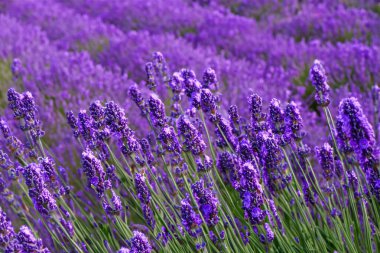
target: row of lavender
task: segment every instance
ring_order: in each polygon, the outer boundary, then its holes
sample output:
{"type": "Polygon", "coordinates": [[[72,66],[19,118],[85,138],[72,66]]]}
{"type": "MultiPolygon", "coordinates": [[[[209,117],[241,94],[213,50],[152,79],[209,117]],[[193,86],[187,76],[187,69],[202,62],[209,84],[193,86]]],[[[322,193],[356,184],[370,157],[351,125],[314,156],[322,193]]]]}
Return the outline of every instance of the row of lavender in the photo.
{"type": "MultiPolygon", "coordinates": [[[[255,93],[248,97],[250,118],[242,118],[236,105],[229,106],[227,119],[221,114],[220,99],[217,94],[219,83],[215,71],[209,67],[199,82],[192,70],[186,69],[170,74],[162,53],[155,53],[152,63],[148,64],[146,87],[130,86],[128,96],[140,110],[141,117],[149,126],[152,132],[145,138],[139,138],[130,127],[124,110],[113,100],[103,103],[98,100],[90,104],[88,110],[81,110],[76,116],[71,110],[66,113],[67,121],[78,144],[66,143],[73,151],[80,153],[82,168],[70,168],[58,160],[43,140],[44,133],[33,96],[30,92],[19,93],[12,88],[8,90],[7,99],[17,125],[11,130],[3,119],[0,123],[5,151],[1,151],[1,205],[10,207],[1,211],[0,242],[5,252],[162,252],[232,252],[273,251],[290,252],[299,251],[348,252],[376,251],[380,245],[379,224],[380,179],[378,150],[373,129],[356,98],[346,98],[340,102],[338,115],[334,118],[329,109],[329,88],[325,71],[317,59],[310,70],[310,78],[316,91],[315,100],[325,114],[329,135],[323,145],[315,148],[315,160],[309,147],[304,142],[303,120],[296,103],[290,102],[283,106],[280,100],[272,99],[268,113],[263,112],[263,99],[255,93]],[[156,93],[160,86],[166,87],[171,94],[167,109],[156,93]],[[17,234],[13,224],[24,223],[17,234]],[[17,128],[25,134],[17,137],[17,128]],[[87,180],[85,185],[78,177],[87,180]]],[[[13,64],[13,79],[19,80],[21,73],[13,64]]],[[[378,103],[380,89],[376,87],[373,92],[378,103]]]]}
{"type": "MultiPolygon", "coordinates": [[[[313,5],[304,5],[296,17],[289,20],[285,18],[277,22],[274,28],[247,18],[236,16],[222,9],[202,8],[197,5],[189,5],[177,0],[170,3],[166,2],[151,4],[147,2],[131,1],[122,4],[117,1],[90,1],[62,2],[77,9],[82,15],[53,1],[14,1],[1,7],[4,12],[17,18],[22,22],[39,26],[45,31],[47,36],[56,47],[61,50],[88,51],[93,61],[114,72],[127,74],[135,81],[143,80],[144,73],[141,67],[147,60],[146,56],[154,50],[162,51],[175,69],[185,66],[190,66],[200,73],[208,66],[215,68],[223,81],[222,92],[230,94],[224,97],[225,105],[241,102],[243,91],[248,89],[255,91],[260,90],[260,94],[268,101],[273,96],[286,100],[294,99],[303,102],[306,114],[309,108],[313,110],[311,117],[317,117],[315,121],[320,120],[315,112],[315,104],[312,104],[306,73],[310,63],[316,56],[325,62],[335,87],[340,89],[333,97],[338,101],[344,96],[359,90],[367,91],[378,81],[379,59],[376,28],[379,22],[375,14],[364,10],[348,9],[340,5],[334,8],[327,5],[321,5],[314,8],[316,15],[305,19],[305,13],[309,13],[313,5]],[[289,28],[300,31],[296,26],[302,23],[304,27],[310,27],[310,23],[315,24],[314,30],[309,31],[321,40],[308,40],[297,43],[293,39],[293,32],[285,33],[291,36],[277,36],[279,31],[283,33],[289,28]],[[347,39],[346,43],[324,43],[327,39],[324,34],[337,39],[342,34],[351,34],[352,39],[347,39]],[[373,41],[366,43],[367,34],[374,36],[373,41]],[[151,17],[166,17],[158,22],[151,17]],[[169,7],[171,15],[164,15],[169,7]],[[280,84],[283,89],[272,89],[280,84]],[[345,21],[350,17],[352,24],[345,21]],[[357,16],[362,18],[351,18],[357,16]]],[[[371,101],[369,92],[363,94],[363,100],[371,101]]]]}

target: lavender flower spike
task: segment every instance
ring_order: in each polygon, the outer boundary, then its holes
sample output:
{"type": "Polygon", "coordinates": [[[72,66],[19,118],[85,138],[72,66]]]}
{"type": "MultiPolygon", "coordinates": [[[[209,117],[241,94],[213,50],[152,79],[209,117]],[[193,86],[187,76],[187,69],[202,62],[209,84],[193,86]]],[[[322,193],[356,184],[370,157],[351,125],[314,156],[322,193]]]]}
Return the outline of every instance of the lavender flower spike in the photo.
{"type": "Polygon", "coordinates": [[[302,139],[304,135],[305,134],[301,131],[303,127],[303,120],[299,111],[298,107],[295,102],[291,101],[293,102],[288,103],[285,110],[285,124],[286,134],[290,137],[297,141],[302,139]]]}
{"type": "Polygon", "coordinates": [[[214,226],[219,222],[218,209],[218,204],[219,206],[218,200],[214,195],[210,189],[204,187],[204,182],[201,180],[192,185],[191,188],[203,217],[209,227],[213,227],[214,226]]]}
{"type": "Polygon", "coordinates": [[[133,233],[134,235],[131,239],[131,248],[130,253],[148,253],[152,252],[152,248],[147,237],[142,233],[138,231],[134,231],[133,233]]]}
{"type": "Polygon", "coordinates": [[[328,84],[327,83],[327,79],[324,67],[320,61],[316,59],[313,64],[313,65],[310,70],[310,79],[312,83],[316,90],[316,94],[315,97],[317,104],[322,106],[324,107],[328,106],[330,102],[329,95],[329,91],[330,89],[328,84]]]}
{"type": "Polygon", "coordinates": [[[380,201],[380,174],[378,168],[379,161],[378,152],[378,148],[376,145],[375,135],[372,127],[364,113],[359,102],[355,97],[343,99],[340,103],[338,120],[342,120],[342,131],[349,139],[358,161],[365,173],[370,192],[380,201]]]}
{"type": "Polygon", "coordinates": [[[318,158],[318,160],[322,168],[323,172],[323,176],[325,177],[326,181],[330,181],[334,175],[335,171],[334,160],[334,156],[332,147],[327,143],[323,143],[325,144],[321,147],[316,147],[315,151],[318,158]]]}
{"type": "Polygon", "coordinates": [[[17,238],[23,249],[23,252],[29,252],[50,253],[50,252],[46,247],[45,249],[43,245],[41,239],[36,239],[32,232],[29,228],[25,226],[21,226],[20,229],[19,233],[17,234],[17,238]]]}
{"type": "Polygon", "coordinates": [[[165,107],[164,105],[157,95],[153,94],[149,97],[148,103],[150,112],[150,116],[153,124],[155,127],[162,127],[164,126],[166,122],[165,107]]]}
{"type": "Polygon", "coordinates": [[[197,234],[192,231],[196,228],[202,223],[201,217],[193,210],[193,208],[189,202],[188,198],[186,198],[181,201],[181,218],[182,224],[190,235],[194,236],[197,234]]]}
{"type": "Polygon", "coordinates": [[[11,223],[8,219],[5,212],[4,213],[0,207],[0,249],[1,249],[5,250],[10,243],[13,239],[15,237],[15,233],[13,227],[11,223]]]}

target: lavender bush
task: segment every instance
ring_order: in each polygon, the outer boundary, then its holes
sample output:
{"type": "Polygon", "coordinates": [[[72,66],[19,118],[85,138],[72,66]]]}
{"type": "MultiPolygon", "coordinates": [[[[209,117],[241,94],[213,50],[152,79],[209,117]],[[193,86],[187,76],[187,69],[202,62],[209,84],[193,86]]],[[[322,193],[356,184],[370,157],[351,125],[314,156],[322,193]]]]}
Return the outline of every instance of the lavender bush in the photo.
{"type": "Polygon", "coordinates": [[[380,181],[379,132],[380,26],[379,5],[376,1],[325,1],[315,2],[279,1],[179,0],[161,1],[15,0],[0,3],[0,180],[0,250],[7,253],[75,252],[82,253],[217,252],[376,252],[380,250],[380,181]]]}

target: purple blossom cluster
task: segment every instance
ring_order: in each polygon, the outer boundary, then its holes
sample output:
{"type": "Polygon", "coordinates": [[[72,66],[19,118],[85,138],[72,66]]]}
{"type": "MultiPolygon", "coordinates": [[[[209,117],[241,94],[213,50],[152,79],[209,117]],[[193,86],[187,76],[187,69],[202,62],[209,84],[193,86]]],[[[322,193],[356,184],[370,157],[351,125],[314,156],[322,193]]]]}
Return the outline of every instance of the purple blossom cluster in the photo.
{"type": "Polygon", "coordinates": [[[123,1],[109,0],[14,0],[0,3],[0,133],[0,249],[6,253],[91,252],[147,253],[156,252],[285,252],[304,251],[327,252],[379,252],[380,211],[379,108],[380,57],[379,4],[375,1],[318,1],[170,0],[123,1]]]}

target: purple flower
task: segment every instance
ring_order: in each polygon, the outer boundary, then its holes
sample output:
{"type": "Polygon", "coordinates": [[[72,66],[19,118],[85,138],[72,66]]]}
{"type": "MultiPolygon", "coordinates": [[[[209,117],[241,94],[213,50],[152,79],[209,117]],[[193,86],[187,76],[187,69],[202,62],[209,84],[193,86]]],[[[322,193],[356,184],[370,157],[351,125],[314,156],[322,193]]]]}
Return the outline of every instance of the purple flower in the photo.
{"type": "Polygon", "coordinates": [[[329,92],[330,88],[328,84],[327,83],[327,79],[324,67],[320,61],[316,59],[313,64],[313,65],[310,70],[310,79],[312,83],[316,90],[316,94],[315,97],[317,104],[322,106],[325,107],[329,105],[330,101],[329,96],[329,92]]]}
{"type": "Polygon", "coordinates": [[[9,104],[8,105],[10,109],[12,109],[15,119],[19,119],[24,117],[24,110],[22,100],[23,96],[20,93],[16,92],[14,88],[10,88],[7,93],[8,101],[9,104]]]}
{"type": "Polygon", "coordinates": [[[96,100],[90,104],[89,111],[91,116],[94,121],[98,122],[103,120],[104,118],[105,112],[105,108],[104,108],[99,100],[96,100]]]}
{"type": "Polygon", "coordinates": [[[373,129],[367,118],[363,112],[360,104],[356,98],[352,97],[344,99],[340,102],[339,109],[339,113],[338,120],[342,122],[341,130],[343,134],[349,138],[350,144],[353,148],[356,154],[358,160],[364,170],[371,168],[376,167],[378,160],[376,149],[376,145],[375,136],[373,129]]]}
{"type": "Polygon", "coordinates": [[[134,179],[136,191],[138,197],[141,202],[142,203],[147,204],[151,203],[150,202],[151,197],[149,189],[146,184],[144,175],[139,173],[136,173],[135,175],[135,179],[134,179]]]}
{"type": "Polygon", "coordinates": [[[147,79],[146,83],[147,87],[151,90],[155,90],[157,85],[155,82],[155,75],[154,66],[152,62],[149,62],[145,64],[145,71],[147,75],[147,79]]]}
{"type": "Polygon", "coordinates": [[[181,72],[181,76],[183,80],[183,87],[185,91],[185,94],[189,97],[191,97],[193,92],[199,92],[202,86],[200,82],[196,79],[196,75],[195,75],[194,71],[187,69],[182,69],[181,72]]]}
{"type": "Polygon", "coordinates": [[[173,127],[167,126],[166,126],[162,128],[158,138],[161,142],[163,146],[166,151],[175,153],[180,154],[181,152],[181,147],[179,143],[173,127]]]}
{"type": "Polygon", "coordinates": [[[191,188],[198,205],[198,207],[205,221],[209,227],[212,227],[219,223],[218,208],[218,204],[219,206],[218,200],[214,195],[211,189],[205,188],[204,187],[204,182],[201,180],[192,185],[191,188]]]}
{"type": "Polygon", "coordinates": [[[141,150],[145,157],[148,164],[152,164],[154,162],[155,158],[152,152],[151,153],[151,148],[148,140],[146,139],[143,139],[139,140],[139,141],[141,148],[141,150]]]}
{"type": "Polygon", "coordinates": [[[263,116],[262,113],[262,99],[259,95],[255,94],[252,94],[248,99],[249,106],[249,110],[251,114],[251,117],[252,125],[255,126],[260,122],[263,116]]]}
{"type": "Polygon", "coordinates": [[[270,127],[273,133],[278,134],[284,134],[285,128],[284,117],[284,113],[281,107],[281,105],[280,101],[274,98],[271,101],[269,109],[269,116],[268,120],[269,120],[270,127]]]}
{"type": "Polygon", "coordinates": [[[247,162],[241,168],[239,172],[240,184],[238,190],[240,194],[240,198],[242,199],[242,203],[245,216],[250,222],[253,225],[259,224],[263,221],[266,216],[266,211],[262,210],[261,208],[264,202],[263,190],[261,185],[260,185],[258,172],[251,163],[247,162]]]}
{"type": "Polygon", "coordinates": [[[215,97],[209,89],[201,89],[201,99],[200,101],[202,109],[205,113],[211,112],[210,113],[214,114],[217,106],[216,105],[216,101],[215,97]]]}
{"type": "Polygon", "coordinates": [[[240,117],[238,113],[238,109],[236,105],[231,105],[228,110],[229,117],[231,122],[238,123],[239,123],[240,119],[240,117]]]}
{"type": "Polygon", "coordinates": [[[133,231],[133,236],[130,241],[131,241],[131,246],[130,253],[148,253],[152,252],[152,248],[147,237],[142,233],[138,231],[133,231]]]}
{"type": "Polygon", "coordinates": [[[132,101],[134,101],[139,108],[143,114],[145,114],[147,110],[145,102],[141,92],[138,88],[136,84],[133,84],[129,89],[129,93],[128,91],[130,98],[131,96],[132,101]]]}
{"type": "Polygon", "coordinates": [[[11,135],[10,130],[6,122],[2,119],[0,119],[0,131],[2,132],[4,139],[6,139],[11,135]]]}
{"type": "Polygon", "coordinates": [[[124,247],[120,248],[117,252],[118,253],[130,253],[130,250],[124,247]]]}
{"type": "Polygon", "coordinates": [[[149,97],[148,103],[149,107],[150,115],[151,121],[152,119],[153,126],[158,127],[162,127],[165,125],[166,121],[165,107],[164,105],[157,95],[153,94],[149,97]]]}
{"type": "Polygon", "coordinates": [[[203,76],[203,84],[202,82],[203,87],[201,88],[208,89],[212,89],[216,90],[218,87],[218,82],[215,70],[211,68],[208,68],[204,71],[203,76]]]}
{"type": "Polygon", "coordinates": [[[88,149],[82,153],[82,166],[83,170],[86,175],[89,187],[94,186],[98,197],[101,198],[104,196],[104,192],[110,187],[109,183],[105,178],[106,174],[103,168],[100,160],[94,156],[93,152],[88,149]]]}
{"type": "Polygon", "coordinates": [[[122,207],[122,204],[119,196],[112,190],[112,194],[111,203],[112,205],[109,204],[107,200],[103,199],[103,208],[108,215],[119,215],[121,211],[122,207]]]}
{"type": "Polygon", "coordinates": [[[40,158],[40,160],[39,160],[43,173],[46,182],[47,182],[52,186],[54,186],[55,182],[56,182],[57,176],[55,169],[55,165],[54,160],[48,157],[43,157],[45,158],[40,158]]]}
{"type": "Polygon", "coordinates": [[[277,209],[275,203],[271,198],[269,201],[269,207],[277,223],[277,225],[279,229],[279,230],[283,230],[283,226],[280,218],[278,214],[277,209]]]}
{"type": "Polygon", "coordinates": [[[342,119],[338,117],[336,122],[335,135],[335,136],[337,140],[338,146],[341,151],[347,155],[353,152],[353,149],[350,143],[350,139],[348,135],[343,131],[343,125],[344,123],[342,119]]]}
{"type": "Polygon", "coordinates": [[[0,249],[6,249],[8,245],[14,239],[15,235],[15,233],[13,227],[11,223],[8,219],[5,212],[0,208],[0,249]]]}
{"type": "Polygon", "coordinates": [[[127,124],[127,120],[125,117],[125,113],[124,111],[119,105],[112,101],[111,101],[107,103],[106,102],[105,116],[105,120],[111,131],[115,133],[119,133],[125,128],[127,124]]]}
{"type": "Polygon", "coordinates": [[[338,120],[342,121],[342,133],[347,136],[356,155],[358,161],[365,173],[368,186],[367,190],[373,194],[380,201],[380,188],[379,186],[380,174],[378,170],[379,159],[378,154],[378,148],[376,144],[375,135],[371,125],[363,112],[360,104],[355,97],[343,99],[340,103],[338,120]]]}
{"type": "Polygon", "coordinates": [[[325,144],[321,147],[316,147],[315,149],[317,157],[323,171],[323,176],[325,177],[326,181],[330,181],[333,177],[335,172],[335,165],[333,151],[332,147],[327,143],[323,143],[325,144]]]}
{"type": "Polygon", "coordinates": [[[262,142],[261,152],[262,158],[261,156],[262,163],[264,166],[264,171],[263,175],[265,183],[268,188],[272,193],[280,190],[284,188],[288,183],[289,178],[290,180],[290,175],[286,175],[286,168],[283,164],[283,156],[281,150],[279,146],[276,138],[269,132],[261,132],[263,144],[262,142]]]}
{"type": "Polygon", "coordinates": [[[16,78],[16,79],[21,77],[24,71],[22,63],[20,59],[16,58],[14,59],[13,60],[11,65],[11,69],[13,77],[16,78]]]}
{"type": "Polygon", "coordinates": [[[92,128],[92,122],[90,116],[87,114],[86,110],[81,110],[78,115],[78,119],[77,124],[79,132],[85,142],[90,148],[94,148],[94,131],[92,128]]]}
{"type": "Polygon", "coordinates": [[[31,253],[35,252],[44,253],[51,253],[48,249],[43,247],[42,240],[40,239],[36,239],[32,232],[29,228],[25,226],[21,226],[19,231],[17,235],[18,242],[22,245],[23,252],[31,253]]]}
{"type": "Polygon", "coordinates": [[[177,94],[181,93],[182,89],[182,87],[184,80],[179,72],[174,72],[172,75],[172,77],[169,82],[169,85],[173,93],[177,94]]]}
{"type": "Polygon", "coordinates": [[[66,116],[67,122],[73,131],[74,137],[77,138],[80,136],[79,129],[78,131],[78,126],[77,124],[78,120],[75,116],[73,112],[74,111],[68,111],[67,113],[66,111],[66,116]]]}
{"type": "Polygon", "coordinates": [[[285,127],[286,133],[287,135],[292,137],[293,139],[297,141],[303,138],[304,134],[301,130],[303,126],[303,121],[298,108],[295,102],[291,101],[293,102],[288,103],[285,110],[285,127]]]}
{"type": "Polygon", "coordinates": [[[58,208],[57,207],[56,202],[53,196],[46,187],[46,186],[41,170],[40,166],[34,163],[30,163],[28,166],[24,167],[22,172],[25,179],[25,182],[29,189],[29,195],[33,201],[34,205],[37,210],[42,215],[49,216],[50,212],[58,208]]]}
{"type": "Polygon", "coordinates": [[[181,201],[181,220],[182,224],[186,230],[190,235],[194,235],[196,234],[192,231],[195,230],[201,223],[202,225],[202,220],[199,214],[196,213],[190,203],[187,197],[181,201]]]}
{"type": "Polygon", "coordinates": [[[188,117],[184,116],[181,116],[177,121],[177,127],[179,135],[181,135],[184,139],[183,147],[184,151],[191,151],[193,155],[200,155],[205,151],[206,147],[206,145],[201,135],[198,130],[191,122],[188,117]]]}
{"type": "Polygon", "coordinates": [[[240,140],[240,141],[237,147],[237,152],[243,163],[248,162],[252,162],[254,157],[252,146],[248,140],[244,138],[245,139],[240,140]]]}
{"type": "Polygon", "coordinates": [[[261,234],[260,237],[260,241],[263,243],[271,243],[274,239],[275,236],[269,224],[267,223],[265,223],[264,226],[266,234],[267,235],[261,234]]]}

